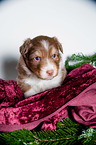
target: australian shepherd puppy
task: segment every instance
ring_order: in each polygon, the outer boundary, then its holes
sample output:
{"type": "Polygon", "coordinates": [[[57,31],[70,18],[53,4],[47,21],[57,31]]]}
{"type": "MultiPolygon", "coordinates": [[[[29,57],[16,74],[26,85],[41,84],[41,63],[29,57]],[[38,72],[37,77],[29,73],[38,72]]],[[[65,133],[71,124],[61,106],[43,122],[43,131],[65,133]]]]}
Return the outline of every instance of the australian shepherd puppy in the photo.
{"type": "Polygon", "coordinates": [[[21,54],[17,67],[18,72],[17,83],[23,92],[25,97],[26,98],[49,89],[57,87],[61,85],[63,81],[66,76],[66,70],[64,64],[64,62],[62,58],[63,50],[62,46],[55,36],[51,38],[46,36],[39,36],[32,39],[27,39],[24,43],[20,48],[20,52],[21,54]]]}

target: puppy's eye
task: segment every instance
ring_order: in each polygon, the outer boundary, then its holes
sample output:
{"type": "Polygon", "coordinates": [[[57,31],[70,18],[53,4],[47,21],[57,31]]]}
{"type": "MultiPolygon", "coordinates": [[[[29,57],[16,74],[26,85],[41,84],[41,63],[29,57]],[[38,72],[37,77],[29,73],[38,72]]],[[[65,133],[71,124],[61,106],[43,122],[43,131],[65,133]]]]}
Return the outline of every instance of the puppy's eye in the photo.
{"type": "Polygon", "coordinates": [[[52,58],[56,58],[57,56],[55,53],[52,57],[52,58]]]}
{"type": "Polygon", "coordinates": [[[40,56],[39,58],[38,56],[34,58],[36,61],[40,61],[40,56]]]}

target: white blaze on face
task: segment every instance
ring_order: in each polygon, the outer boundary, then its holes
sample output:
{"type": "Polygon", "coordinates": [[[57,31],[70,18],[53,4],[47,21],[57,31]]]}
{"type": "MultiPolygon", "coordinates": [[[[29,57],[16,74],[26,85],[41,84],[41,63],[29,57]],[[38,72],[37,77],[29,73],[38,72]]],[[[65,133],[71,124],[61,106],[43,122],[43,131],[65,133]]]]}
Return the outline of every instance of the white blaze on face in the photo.
{"type": "MultiPolygon", "coordinates": [[[[56,76],[58,71],[56,66],[55,63],[53,63],[49,58],[48,60],[48,55],[47,57],[46,60],[47,58],[46,63],[45,61],[41,69],[40,74],[41,78],[46,79],[51,79],[56,76]]],[[[49,43],[47,40],[42,40],[41,43],[45,49],[46,51],[47,49],[47,53],[48,52],[50,44],[49,43]]]]}
{"type": "Polygon", "coordinates": [[[40,74],[43,79],[51,79],[57,75],[57,70],[58,72],[56,65],[49,60],[47,58],[47,62],[41,69],[40,74]]]}
{"type": "Polygon", "coordinates": [[[49,47],[49,42],[46,40],[42,40],[41,43],[44,47],[47,51],[49,47]]]}

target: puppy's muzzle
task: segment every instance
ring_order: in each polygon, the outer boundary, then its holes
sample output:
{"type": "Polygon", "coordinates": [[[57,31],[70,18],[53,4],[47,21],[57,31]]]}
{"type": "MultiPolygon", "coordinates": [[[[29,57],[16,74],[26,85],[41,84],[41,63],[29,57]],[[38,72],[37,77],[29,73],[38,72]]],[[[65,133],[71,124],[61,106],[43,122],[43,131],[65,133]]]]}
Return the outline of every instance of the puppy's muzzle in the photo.
{"type": "Polygon", "coordinates": [[[53,76],[54,70],[47,70],[46,72],[48,75],[49,76],[53,76]]]}

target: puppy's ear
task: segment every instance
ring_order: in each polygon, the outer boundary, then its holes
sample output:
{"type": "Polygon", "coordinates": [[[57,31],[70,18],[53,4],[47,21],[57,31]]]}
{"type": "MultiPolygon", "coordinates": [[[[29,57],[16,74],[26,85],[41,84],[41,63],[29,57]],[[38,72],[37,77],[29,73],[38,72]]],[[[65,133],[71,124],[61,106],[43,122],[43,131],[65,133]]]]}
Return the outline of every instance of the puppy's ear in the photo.
{"type": "Polygon", "coordinates": [[[56,37],[53,37],[54,40],[56,45],[61,52],[63,53],[63,48],[61,44],[56,37]]]}
{"type": "Polygon", "coordinates": [[[28,52],[31,47],[32,47],[32,43],[30,38],[26,39],[28,40],[25,40],[23,45],[21,46],[20,47],[20,52],[23,57],[26,58],[28,57],[28,52]]]}

